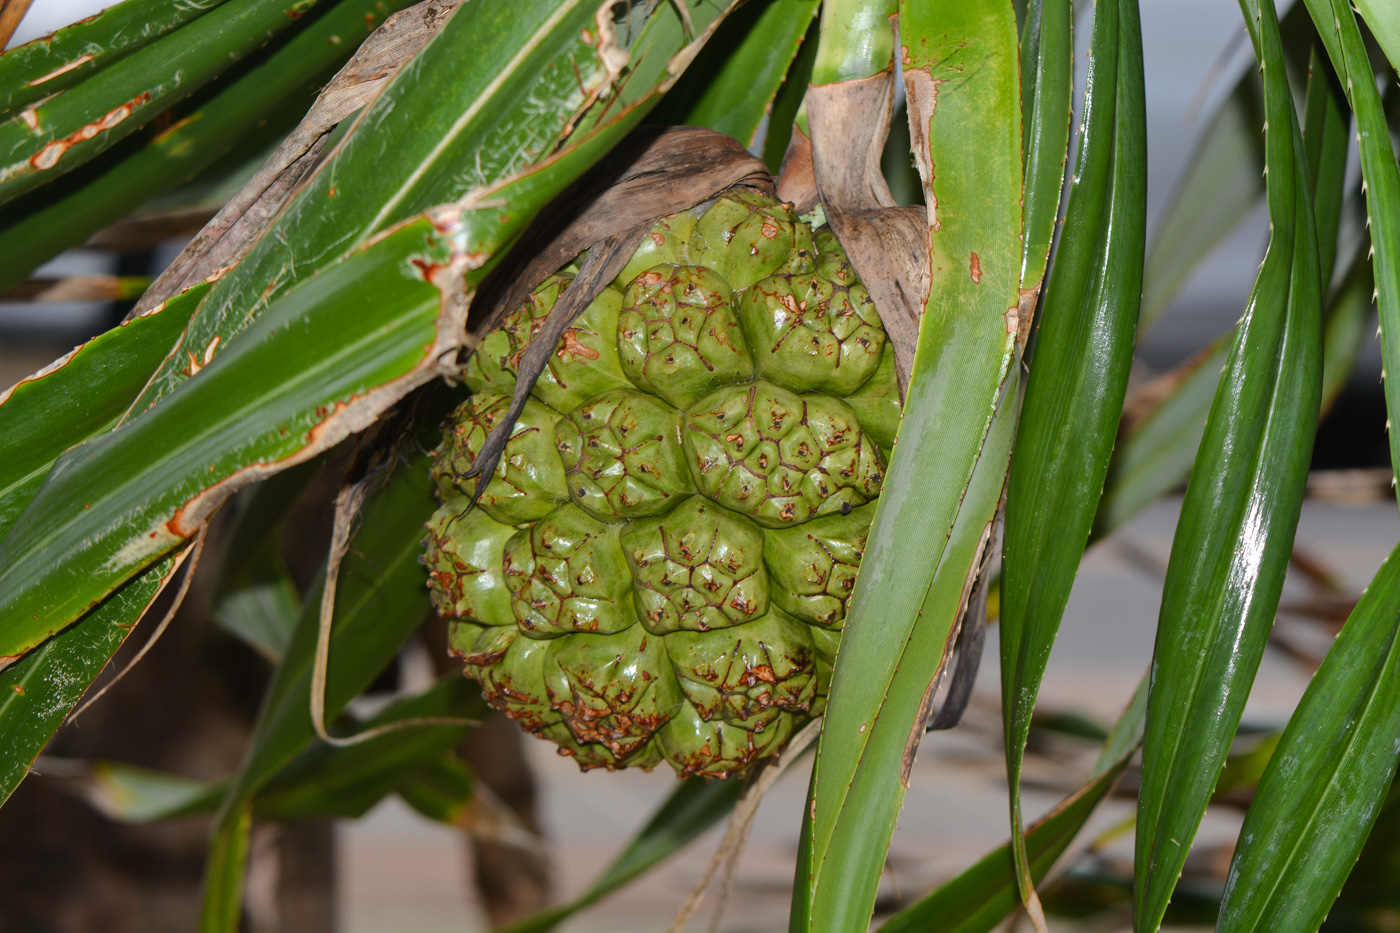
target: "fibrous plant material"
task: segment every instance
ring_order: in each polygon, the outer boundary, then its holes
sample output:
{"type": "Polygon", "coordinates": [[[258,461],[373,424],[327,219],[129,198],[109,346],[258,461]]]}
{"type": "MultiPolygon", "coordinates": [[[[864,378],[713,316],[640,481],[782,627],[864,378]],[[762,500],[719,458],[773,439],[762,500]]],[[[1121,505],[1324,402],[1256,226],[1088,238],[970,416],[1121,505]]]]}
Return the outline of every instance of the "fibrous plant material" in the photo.
{"type": "Polygon", "coordinates": [[[480,343],[462,373],[473,395],[449,417],[433,468],[442,505],[429,524],[426,559],[435,607],[452,621],[451,646],[491,703],[589,769],[670,764],[683,776],[730,777],[775,754],[824,706],[836,647],[901,413],[892,350],[871,299],[831,231],[814,231],[786,205],[751,189],[733,188],[709,203],[659,220],[620,273],[567,328],[538,379],[476,504],[474,468],[491,432],[509,413],[526,349],[568,287],[576,267],[567,267],[541,284],[480,343]]]}

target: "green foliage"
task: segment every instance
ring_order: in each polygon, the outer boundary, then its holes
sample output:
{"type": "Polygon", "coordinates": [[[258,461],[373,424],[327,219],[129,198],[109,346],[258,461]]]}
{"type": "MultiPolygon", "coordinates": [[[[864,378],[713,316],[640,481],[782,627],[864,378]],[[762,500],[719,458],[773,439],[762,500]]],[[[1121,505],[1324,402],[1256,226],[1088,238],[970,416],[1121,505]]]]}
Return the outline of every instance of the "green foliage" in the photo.
{"type": "MultiPolygon", "coordinates": [[[[830,683],[797,853],[791,931],[865,931],[914,758],[955,648],[966,665],[1003,504],[1007,536],[997,590],[1012,839],[891,918],[883,930],[991,931],[1023,904],[1038,924],[1041,887],[1142,748],[1134,878],[1072,876],[1045,905],[1133,900],[1135,931],[1155,933],[1173,896],[1226,931],[1370,929],[1394,900],[1400,559],[1393,553],[1353,610],[1284,731],[1239,745],[1241,712],[1278,608],[1320,415],[1338,403],[1378,308],[1384,369],[1400,367],[1400,170],[1393,147],[1400,13],[1381,0],[1302,0],[1279,21],[1271,0],[1240,0],[1255,57],[1213,113],[1146,249],[1144,93],[1137,0],[1027,0],[634,0],[441,0],[396,22],[434,30],[431,40],[376,63],[369,93],[316,127],[308,172],[271,180],[255,210],[221,220],[198,244],[232,234],[231,267],[98,337],[0,396],[0,803],[7,798],[143,616],[190,562],[194,537],[239,492],[211,590],[213,619],[257,650],[273,670],[241,767],[212,784],[102,761],[73,778],[115,818],[138,822],[214,814],[201,930],[237,930],[253,821],[355,817],[393,793],[433,820],[470,832],[482,802],[472,770],[451,750],[486,710],[477,684],[453,674],[363,720],[348,713],[429,615],[429,578],[472,571],[477,551],[548,547],[511,527],[551,512],[614,439],[591,420],[645,422],[651,437],[688,423],[681,409],[714,392],[751,421],[750,377],[788,383],[786,417],[822,411],[811,391],[847,395],[889,462],[879,502],[814,520],[822,539],[768,517],[748,537],[813,568],[865,547],[830,683]],[[679,291],[704,291],[693,275],[665,278],[647,316],[611,289],[592,303],[613,323],[632,309],[634,346],[579,342],[599,366],[552,358],[536,393],[563,416],[555,434],[515,442],[470,518],[434,517],[436,485],[464,510],[475,481],[463,476],[525,375],[521,352],[588,268],[553,277],[528,308],[499,308],[505,289],[570,218],[553,213],[644,120],[719,129],[776,168],[791,154],[779,191],[814,204],[817,247],[837,238],[867,290],[849,301],[867,329],[878,311],[890,341],[827,369],[786,345],[778,320],[791,313],[816,347],[839,323],[801,316],[833,287],[825,271],[793,270],[733,294],[744,359],[720,361],[713,334],[681,334],[679,291]],[[1019,785],[1039,687],[1084,549],[1189,477],[1162,598],[1152,669],[1085,782],[1023,831],[1019,785]],[[1267,251],[1238,326],[1144,389],[1129,386],[1134,346],[1214,248],[1263,200],[1272,225],[1267,251]],[[342,560],[301,592],[283,560],[285,520],[316,478],[367,484],[342,560]],[[1223,895],[1178,883],[1206,807],[1249,802],[1223,895]],[[1092,23],[1090,74],[1064,221],[1075,22],[1092,23]],[[877,165],[918,168],[924,206],[898,210],[877,165]],[[480,417],[432,461],[444,417],[454,408],[480,417]],[[897,72],[903,79],[910,132],[886,147],[897,72]],[[652,393],[644,410],[616,396],[629,377],[652,393]],[[450,547],[419,563],[427,522],[450,547]],[[324,621],[330,650],[323,685],[316,669],[324,621]],[[1353,138],[1364,183],[1347,184],[1353,138]],[[658,362],[651,339],[685,348],[658,362]],[[316,708],[336,741],[317,739],[316,708]]],[[[0,289],[121,219],[153,216],[204,191],[220,204],[303,117],[318,91],[403,0],[132,0],[0,57],[0,289]]],[[[511,933],[548,930],[664,861],[732,811],[747,819],[752,782],[685,780],[582,896],[510,926],[511,933]]],[[[786,250],[802,225],[768,214],[719,260],[736,275],[786,250]]],[[[632,651],[686,669],[686,687],[730,702],[754,684],[703,686],[703,639],[689,634],[632,651]]],[[[620,502],[596,479],[579,493],[579,524],[636,507],[646,546],[660,554],[664,508],[620,502]]],[[[451,636],[486,653],[517,592],[455,593],[476,618],[451,636]]],[[[736,443],[718,422],[657,461],[672,495],[689,495],[696,445],[736,443]]],[[[764,598],[797,615],[827,611],[828,593],[789,567],[764,598]]],[[[669,247],[646,240],[623,281],[691,243],[685,214],[669,247]]],[[[562,647],[540,657],[601,671],[613,655],[573,659],[562,647]]],[[[714,217],[747,216],[749,193],[721,199],[714,217]]],[[[1400,414],[1400,381],[1385,380],[1388,413],[1400,414]]],[[[779,640],[777,614],[748,653],[779,640]]],[[[605,566],[580,558],[572,586],[605,566]]]]}

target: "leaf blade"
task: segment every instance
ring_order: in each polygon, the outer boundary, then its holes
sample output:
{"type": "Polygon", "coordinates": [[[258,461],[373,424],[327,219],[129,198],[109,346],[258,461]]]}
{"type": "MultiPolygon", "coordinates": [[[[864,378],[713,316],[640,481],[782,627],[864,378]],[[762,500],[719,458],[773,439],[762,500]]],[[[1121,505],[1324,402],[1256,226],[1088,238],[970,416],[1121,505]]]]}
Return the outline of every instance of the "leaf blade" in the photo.
{"type": "Polygon", "coordinates": [[[1290,933],[1316,930],[1326,916],[1357,858],[1396,771],[1396,749],[1400,734],[1400,551],[1393,550],[1362,596],[1306,690],[1264,772],[1246,815],[1228,877],[1218,927],[1223,933],[1263,930],[1290,933]]]}
{"type": "Polygon", "coordinates": [[[1143,754],[1143,784],[1138,811],[1134,892],[1134,929],[1140,933],[1158,929],[1238,723],[1276,608],[1297,522],[1320,399],[1320,290],[1316,236],[1301,136],[1283,65],[1282,45],[1272,5],[1242,0],[1241,5],[1263,69],[1266,106],[1267,187],[1273,230],[1266,257],[1222,375],[1175,534],[1161,606],[1143,754]]]}
{"type": "Polygon", "coordinates": [[[158,5],[131,0],[104,9],[98,14],[58,30],[51,34],[7,51],[0,58],[0,115],[5,115],[31,102],[64,89],[139,49],[225,1],[215,0],[198,4],[171,2],[158,5]]]}
{"type": "Polygon", "coordinates": [[[32,763],[135,626],[169,582],[189,550],[152,566],[93,609],[76,625],[0,673],[0,779],[0,803],[6,800],[24,777],[32,763]]]}
{"type": "Polygon", "coordinates": [[[208,286],[203,284],[173,299],[156,310],[91,340],[0,395],[0,415],[6,426],[0,440],[0,542],[33,498],[53,463],[67,448],[114,425],[173,345],[208,286]]]}
{"type": "MultiPolygon", "coordinates": [[[[905,412],[843,633],[811,791],[813,818],[804,834],[805,858],[798,867],[793,914],[807,930],[864,930],[869,922],[878,876],[905,788],[904,777],[923,725],[919,711],[946,655],[968,580],[999,499],[1015,406],[1006,404],[1016,342],[1019,292],[1022,171],[1016,23],[1012,10],[1001,3],[902,4],[900,23],[916,159],[923,175],[927,204],[939,206],[931,218],[932,278],[907,393],[905,412]],[[939,612],[919,618],[931,596],[939,612]]],[[[879,4],[856,4],[858,14],[828,6],[813,80],[859,79],[890,65],[866,53],[889,47],[880,33],[889,13],[879,4]],[[874,46],[852,24],[872,31],[874,46]]],[[[813,110],[813,141],[820,152],[824,132],[813,110]]]]}
{"type": "Polygon", "coordinates": [[[317,4],[320,0],[228,0],[171,33],[50,99],[32,105],[0,127],[0,205],[53,180],[92,159],[214,78],[230,65],[255,50],[317,4]]]}
{"type": "Polygon", "coordinates": [[[404,226],[283,297],[243,339],[218,354],[214,343],[199,358],[190,353],[187,366],[200,372],[157,407],[139,413],[118,430],[92,440],[64,456],[0,549],[0,655],[19,655],[63,627],[135,572],[188,536],[238,486],[317,455],[398,399],[384,390],[419,384],[438,375],[440,357],[454,341],[451,304],[419,271],[452,264],[460,271],[465,233],[458,224],[439,228],[426,218],[404,226]]]}
{"type": "Polygon", "coordinates": [[[1001,610],[1002,688],[1014,853],[1026,901],[1035,899],[1031,870],[1021,839],[1020,774],[1038,691],[1101,496],[1127,388],[1141,295],[1146,219],[1146,124],[1140,28],[1136,1],[1096,4],[1081,145],[1063,230],[1047,292],[1008,479],[1001,610]]]}

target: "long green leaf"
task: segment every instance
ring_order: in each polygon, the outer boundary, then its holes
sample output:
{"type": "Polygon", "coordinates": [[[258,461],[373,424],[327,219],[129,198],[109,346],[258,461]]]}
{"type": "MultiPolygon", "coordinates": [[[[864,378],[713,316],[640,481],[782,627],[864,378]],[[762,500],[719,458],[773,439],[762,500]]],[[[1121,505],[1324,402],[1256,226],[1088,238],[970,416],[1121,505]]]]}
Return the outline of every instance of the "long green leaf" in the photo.
{"type": "Polygon", "coordinates": [[[75,625],[0,673],[0,804],[5,801],[22,780],[40,752],[170,580],[185,555],[180,554],[155,564],[102,602],[75,625]]]}
{"type": "MultiPolygon", "coordinates": [[[[1184,482],[1204,431],[1219,374],[1226,364],[1230,337],[1221,337],[1177,370],[1167,393],[1148,414],[1139,416],[1115,445],[1104,492],[1095,521],[1091,541],[1103,537],[1147,504],[1184,482]]],[[[1311,171],[1314,214],[1319,234],[1319,275],[1324,286],[1332,280],[1343,216],[1350,201],[1344,198],[1345,164],[1348,140],[1348,110],[1336,76],[1313,50],[1304,109],[1303,144],[1311,171]]],[[[1361,332],[1370,306],[1369,286],[1364,297],[1358,294],[1359,277],[1369,278],[1364,235],[1342,287],[1330,297],[1325,312],[1322,412],[1326,412],[1345,384],[1359,352],[1361,332]]],[[[1225,111],[1237,109],[1233,103],[1249,97],[1240,85],[1224,106],[1225,111]]],[[[1192,178],[1208,169],[1200,164],[1192,168],[1192,178]]],[[[1251,85],[1251,93],[1257,98],[1257,85],[1251,85]]],[[[1301,31],[1295,18],[1294,32],[1301,31]]]]}
{"type": "MultiPolygon", "coordinates": [[[[256,248],[210,291],[178,346],[134,406],[142,413],[101,444],[84,448],[40,495],[27,520],[44,529],[21,548],[0,551],[0,644],[31,645],[72,621],[79,607],[165,551],[239,485],[298,462],[366,424],[410,389],[448,368],[468,299],[492,265],[540,208],[609,150],[665,91],[708,33],[688,44],[675,7],[666,3],[608,30],[591,18],[592,11],[613,14],[614,4],[536,0],[540,22],[522,15],[522,4],[490,0],[465,6],[375,102],[256,248]],[[574,121],[551,132],[573,134],[550,156],[534,120],[516,120],[515,108],[544,100],[543,71],[574,121]],[[336,259],[330,250],[355,243],[410,204],[461,195],[461,203],[418,214],[336,259]],[[444,75],[467,74],[468,108],[442,84],[444,75]],[[602,71],[592,92],[585,93],[576,70],[589,59],[602,71]],[[485,157],[492,127],[511,134],[514,144],[485,157]],[[159,464],[135,456],[142,444],[147,451],[173,445],[159,464]],[[427,112],[434,125],[400,125],[427,112]],[[94,507],[78,516],[70,506],[79,498],[94,507]],[[480,54],[515,49],[508,62],[480,54]],[[597,99],[613,80],[622,82],[616,94],[597,99]],[[63,517],[54,524],[42,517],[47,507],[63,517]],[[148,487],[137,476],[147,471],[159,479],[148,487]],[[222,423],[209,423],[209,410],[224,412],[222,423]],[[626,51],[616,41],[622,31],[632,43],[626,51]],[[504,43],[523,28],[524,42],[504,43]],[[383,156],[390,139],[397,160],[383,156]]],[[[690,10],[697,24],[713,26],[735,0],[715,1],[690,10]]]]}
{"type": "Polygon", "coordinates": [[[72,783],[79,795],[107,818],[115,821],[134,824],[150,823],[209,813],[216,807],[224,789],[222,782],[212,783],[167,772],[110,760],[100,760],[89,763],[82,777],[61,780],[72,783]]]}
{"type": "Polygon", "coordinates": [[[788,72],[787,78],[775,97],[770,109],[768,127],[765,135],[762,156],[774,177],[778,175],[799,120],[804,121],[805,133],[805,112],[803,106],[812,75],[818,46],[819,22],[813,22],[788,72]]]}
{"type": "MultiPolygon", "coordinates": [[[[479,688],[454,672],[421,693],[394,701],[356,728],[376,728],[427,717],[462,719],[464,724],[440,724],[388,731],[365,742],[347,747],[313,745],[294,758],[253,797],[253,815],[260,819],[358,818],[385,796],[415,781],[419,772],[445,755],[471,727],[465,723],[488,712],[479,688]]],[[[130,823],[146,823],[215,812],[232,781],[208,782],[115,761],[97,761],[88,766],[86,776],[74,779],[80,792],[108,818],[130,823]]]]}
{"type": "MultiPolygon", "coordinates": [[[[1379,311],[1383,373],[1400,372],[1400,277],[1400,179],[1400,173],[1383,104],[1355,15],[1349,3],[1332,0],[1305,0],[1332,65],[1345,88],[1355,117],[1373,256],[1373,271],[1379,311]]],[[[1385,379],[1385,391],[1388,415],[1392,422],[1400,423],[1400,380],[1385,379]]],[[[1392,431],[1389,436],[1393,468],[1400,471],[1400,438],[1392,431]]]]}
{"type": "Polygon", "coordinates": [[[1263,103],[1258,83],[1253,74],[1245,75],[1218,108],[1205,129],[1155,231],[1146,261],[1141,327],[1148,328],[1158,318],[1201,261],[1224,236],[1238,225],[1263,195],[1263,145],[1258,129],[1263,119],[1263,103]]]}
{"type": "Polygon", "coordinates": [[[1318,235],[1320,280],[1325,290],[1331,280],[1337,256],[1339,232],[1341,228],[1346,194],[1345,185],[1349,137],[1350,112],[1342,86],[1335,73],[1314,47],[1311,51],[1303,120],[1303,142],[1311,177],[1313,203],[1318,235]]]}
{"type": "Polygon", "coordinates": [[[771,0],[749,3],[729,18],[653,115],[653,122],[705,126],[741,140],[752,151],[758,141],[758,136],[820,5],[818,0],[771,0]]]}
{"type": "Polygon", "coordinates": [[[459,216],[412,221],[282,296],[241,340],[215,355],[215,344],[186,357],[185,368],[200,373],[154,407],[63,456],[38,495],[0,546],[0,656],[18,656],[59,630],[155,558],[190,536],[228,494],[252,481],[312,457],[373,420],[407,390],[440,374],[442,355],[455,348],[456,302],[438,287],[461,275],[468,234],[459,216]]]}
{"type": "MultiPolygon", "coordinates": [[[[435,506],[426,455],[418,455],[394,471],[382,488],[369,496],[362,512],[362,521],[342,564],[330,637],[330,652],[325,691],[325,713],[329,723],[381,672],[429,613],[426,572],[420,563],[422,526],[435,506]]],[[[321,583],[318,579],[263,702],[244,761],[222,800],[216,846],[236,830],[236,823],[256,794],[298,755],[313,744],[316,737],[309,711],[321,600],[321,583]]],[[[225,864],[213,857],[205,877],[205,901],[214,919],[224,916],[215,909],[231,879],[212,870],[225,864]]],[[[225,930],[231,927],[205,926],[210,930],[225,930]]]]}
{"type": "MultiPolygon", "coordinates": [[[[916,151],[931,212],[932,280],[908,388],[904,416],[847,619],[813,777],[810,826],[806,827],[794,898],[794,926],[824,931],[866,930],[879,877],[906,785],[905,777],[924,725],[924,698],[946,658],[967,581],[999,499],[1016,409],[1008,403],[994,423],[994,411],[1017,393],[1007,389],[1015,352],[1021,257],[1021,147],[1016,26],[1011,8],[1000,3],[903,3],[900,24],[910,105],[916,151]]],[[[818,55],[815,83],[826,70],[859,78],[858,55],[839,46],[818,55]]],[[[886,21],[873,6],[852,19],[838,6],[823,11],[822,50],[828,47],[827,24],[866,22],[873,31],[886,21]]],[[[837,33],[857,49],[858,32],[837,33]]]]}
{"type": "Polygon", "coordinates": [[[92,163],[5,206],[5,222],[0,224],[0,290],[22,280],[30,271],[64,250],[79,244],[144,203],[211,167],[231,146],[274,144],[300,121],[314,95],[357,48],[360,40],[392,13],[408,5],[411,0],[340,0],[232,76],[225,76],[171,111],[174,121],[170,126],[148,125],[92,163]]]}
{"type": "MultiPolygon", "coordinates": [[[[1019,292],[1022,171],[1015,20],[1003,3],[938,3],[902,4],[900,26],[914,137],[928,205],[938,205],[930,226],[933,251],[931,285],[907,393],[905,413],[847,620],[818,754],[794,895],[793,929],[866,930],[878,879],[905,789],[904,777],[923,729],[923,700],[946,658],[967,580],[999,498],[1014,421],[1014,404],[992,423],[1012,371],[1019,292]]],[[[823,31],[813,81],[858,79],[885,66],[871,52],[889,48],[887,11],[879,4],[835,4],[823,9],[823,31]]]]}
{"type": "Polygon", "coordinates": [[[1165,582],[1155,651],[1143,756],[1143,780],[1138,809],[1134,896],[1134,930],[1149,933],[1158,929],[1233,736],[1261,656],[1277,604],[1297,522],[1320,401],[1320,281],[1310,185],[1298,122],[1289,90],[1273,4],[1244,0],[1241,4],[1263,73],[1266,107],[1267,190],[1273,229],[1266,256],[1226,364],[1184,501],[1165,582]]]}
{"type": "Polygon", "coordinates": [[[1021,289],[1039,289],[1043,283],[1060,205],[1070,133],[1073,81],[1072,3],[1068,0],[1034,0],[1028,6],[1021,36],[1021,63],[1025,161],[1025,230],[1021,277],[1021,289]]]}
{"type": "MultiPolygon", "coordinates": [[[[989,933],[1019,906],[1018,871],[1008,842],[890,919],[880,929],[880,933],[919,933],[933,929],[943,933],[989,933]]],[[[1061,857],[1121,775],[1141,741],[1146,702],[1146,682],[1145,678],[1108,738],[1088,781],[1028,827],[1025,840],[1031,874],[1038,884],[1061,857]]]]}
{"type": "MultiPolygon", "coordinates": [[[[430,44],[397,75],[236,268],[221,280],[192,322],[184,345],[201,348],[217,337],[226,345],[261,314],[266,304],[296,281],[393,223],[439,204],[460,201],[475,208],[471,248],[484,266],[512,243],[538,211],[633,127],[674,80],[687,55],[684,30],[672,3],[654,4],[639,26],[612,24],[614,4],[597,0],[475,0],[460,7],[430,44]]],[[[706,0],[688,5],[697,30],[715,24],[736,0],[706,0]]],[[[162,369],[143,395],[143,401],[162,397],[187,377],[173,362],[162,369]]]]}
{"type": "Polygon", "coordinates": [[[226,0],[206,0],[196,3],[179,0],[127,0],[105,9],[100,13],[0,54],[0,116],[64,89],[146,46],[187,22],[212,10],[226,0]]]}
{"type": "Polygon", "coordinates": [[[678,851],[688,843],[724,818],[736,806],[744,786],[743,781],[733,780],[708,782],[693,777],[681,783],[666,799],[643,828],[599,877],[577,898],[498,929],[495,933],[544,933],[575,914],[592,905],[678,851]]]}
{"type": "Polygon", "coordinates": [[[37,492],[57,457],[66,449],[113,426],[123,414],[174,343],[208,286],[203,284],[182,294],[153,311],[91,340],[0,394],[0,420],[5,426],[0,435],[0,538],[1,542],[37,492]]]}
{"type": "Polygon", "coordinates": [[[0,125],[0,205],[83,164],[195,91],[315,7],[318,0],[230,0],[52,98],[31,105],[0,125]]]}
{"type": "Polygon", "coordinates": [[[1223,932],[1313,933],[1322,923],[1357,858],[1396,771],[1400,731],[1400,550],[1398,546],[1376,574],[1313,678],[1269,762],[1245,818],[1231,868],[1217,929],[1223,932]]]}
{"type": "Polygon", "coordinates": [[[1105,537],[1148,504],[1181,484],[1189,474],[1203,435],[1221,373],[1229,354],[1232,336],[1228,334],[1215,341],[1177,371],[1169,393],[1146,417],[1131,426],[1115,447],[1093,530],[1094,540],[1105,537]]]}
{"type": "Polygon", "coordinates": [[[1038,691],[1099,502],[1125,396],[1141,296],[1146,217],[1146,127],[1140,25],[1136,0],[1096,3],[1079,158],[1054,268],[1051,274],[1008,479],[1001,610],[1002,691],[1013,842],[1023,898],[1034,900],[1031,868],[1021,837],[1020,775],[1038,691]]]}
{"type": "MultiPolygon", "coordinates": [[[[1165,207],[1147,255],[1140,329],[1146,331],[1166,309],[1168,304],[1211,250],[1250,213],[1264,196],[1264,147],[1258,128],[1263,123],[1263,98],[1254,71],[1246,70],[1216,110],[1197,141],[1185,169],[1165,207]]],[[[1286,59],[1301,69],[1306,63],[1313,34],[1301,5],[1293,5],[1281,23],[1286,59]]]]}
{"type": "Polygon", "coordinates": [[[1362,17],[1387,56],[1393,69],[1400,73],[1400,8],[1388,0],[1355,0],[1355,7],[1362,17]]]}
{"type": "Polygon", "coordinates": [[[1322,398],[1322,410],[1324,414],[1332,408],[1348,381],[1364,347],[1372,318],[1374,286],[1369,258],[1362,256],[1353,264],[1353,268],[1334,294],[1325,323],[1322,398]]]}

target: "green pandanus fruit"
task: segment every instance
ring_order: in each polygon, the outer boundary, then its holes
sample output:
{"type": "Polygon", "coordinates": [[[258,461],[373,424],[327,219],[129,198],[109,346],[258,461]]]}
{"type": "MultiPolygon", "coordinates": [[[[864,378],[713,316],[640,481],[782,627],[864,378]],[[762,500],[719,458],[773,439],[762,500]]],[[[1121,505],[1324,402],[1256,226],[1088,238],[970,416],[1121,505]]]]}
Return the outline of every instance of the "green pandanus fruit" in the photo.
{"type": "Polygon", "coordinates": [[[433,469],[442,503],[429,525],[426,559],[435,608],[452,622],[451,647],[492,704],[587,768],[670,765],[682,776],[728,777],[780,752],[792,734],[824,708],[834,657],[900,414],[892,353],[873,303],[830,230],[812,231],[786,204],[738,188],[706,206],[658,221],[621,274],[569,327],[536,383],[476,508],[469,473],[492,429],[507,414],[522,355],[571,279],[566,272],[550,278],[483,340],[463,371],[473,396],[449,416],[433,469]]]}

